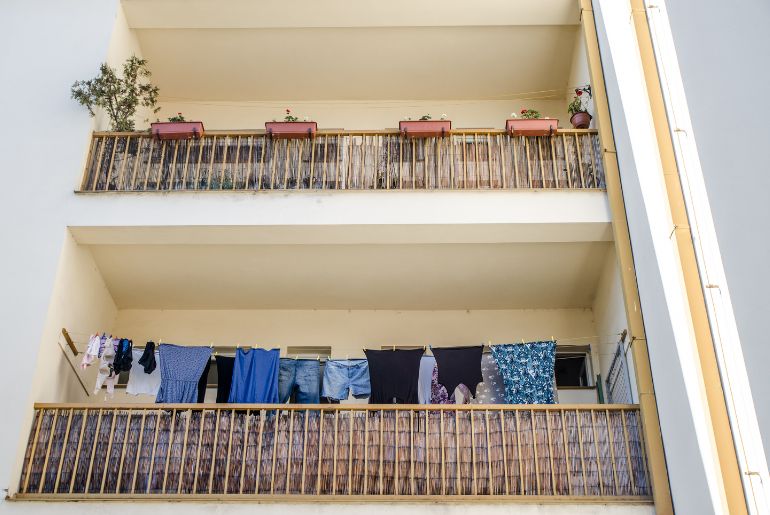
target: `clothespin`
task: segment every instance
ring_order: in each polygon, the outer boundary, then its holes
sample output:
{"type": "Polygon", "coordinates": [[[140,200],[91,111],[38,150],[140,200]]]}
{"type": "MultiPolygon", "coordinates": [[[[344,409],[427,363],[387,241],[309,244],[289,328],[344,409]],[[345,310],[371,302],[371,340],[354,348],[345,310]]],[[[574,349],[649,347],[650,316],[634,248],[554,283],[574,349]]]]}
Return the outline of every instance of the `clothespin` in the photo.
{"type": "Polygon", "coordinates": [[[523,338],[521,340],[522,345],[523,344],[525,344],[525,342],[523,338]]]}
{"type": "Polygon", "coordinates": [[[554,341],[555,343],[555,339],[553,335],[551,337],[551,341],[554,341]]]}
{"type": "Polygon", "coordinates": [[[396,347],[394,344],[393,346],[393,351],[397,350],[396,349],[396,347]]]}
{"type": "Polygon", "coordinates": [[[321,354],[317,355],[317,359],[320,363],[320,355],[321,354]]]}

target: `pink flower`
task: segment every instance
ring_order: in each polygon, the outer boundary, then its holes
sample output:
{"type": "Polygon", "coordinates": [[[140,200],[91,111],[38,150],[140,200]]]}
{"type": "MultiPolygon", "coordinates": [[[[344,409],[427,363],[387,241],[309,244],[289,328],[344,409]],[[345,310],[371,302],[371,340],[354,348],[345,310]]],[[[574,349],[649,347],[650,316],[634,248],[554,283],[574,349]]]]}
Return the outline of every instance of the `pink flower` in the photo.
{"type": "Polygon", "coordinates": [[[525,114],[527,111],[527,109],[522,109],[521,112],[521,114],[525,114]]]}

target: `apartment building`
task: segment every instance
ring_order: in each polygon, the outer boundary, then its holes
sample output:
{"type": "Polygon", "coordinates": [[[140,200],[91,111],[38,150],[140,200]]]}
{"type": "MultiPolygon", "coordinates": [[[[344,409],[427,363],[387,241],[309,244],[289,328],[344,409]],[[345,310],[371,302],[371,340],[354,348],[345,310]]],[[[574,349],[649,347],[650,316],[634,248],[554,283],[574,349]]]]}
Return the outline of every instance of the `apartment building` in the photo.
{"type": "MultiPolygon", "coordinates": [[[[160,513],[398,510],[407,512],[638,513],[765,513],[768,509],[766,358],[759,322],[769,303],[756,293],[765,290],[767,242],[755,238],[768,214],[761,194],[767,182],[749,153],[723,150],[757,145],[767,130],[754,118],[739,138],[712,125],[703,80],[730,96],[739,72],[759,85],[768,72],[744,69],[770,42],[757,26],[770,15],[762,2],[746,2],[732,24],[722,21],[719,7],[637,0],[406,1],[75,0],[66,2],[12,2],[0,6],[0,63],[7,72],[0,86],[2,112],[6,114],[0,163],[8,187],[3,198],[6,273],[2,298],[8,351],[0,481],[8,494],[0,509],[9,513],[90,512],[113,509],[160,513]],[[369,351],[432,351],[481,345],[485,367],[497,367],[497,348],[553,342],[553,378],[541,387],[553,393],[553,403],[486,402],[481,394],[467,404],[372,404],[362,395],[327,404],[217,402],[225,373],[218,358],[275,348],[283,360],[316,364],[365,362],[369,351]],[[172,344],[209,353],[197,403],[157,403],[154,394],[130,394],[126,383],[141,365],[116,377],[114,394],[101,387],[99,357],[88,367],[93,334],[132,339],[135,350],[172,344]],[[73,82],[94,77],[102,62],[119,71],[131,56],[146,60],[159,109],[139,105],[132,130],[117,130],[104,108],[90,114],[69,96],[73,82]],[[182,138],[158,133],[181,128],[156,124],[180,117],[195,123],[182,138]],[[571,124],[574,100],[591,118],[582,129],[571,124]],[[705,51],[726,71],[715,79],[703,61],[705,51]],[[701,44],[700,26],[720,30],[720,39],[701,44]]],[[[190,364],[181,360],[160,370],[167,375],[190,364]]],[[[736,97],[730,124],[747,107],[736,97]]]]}

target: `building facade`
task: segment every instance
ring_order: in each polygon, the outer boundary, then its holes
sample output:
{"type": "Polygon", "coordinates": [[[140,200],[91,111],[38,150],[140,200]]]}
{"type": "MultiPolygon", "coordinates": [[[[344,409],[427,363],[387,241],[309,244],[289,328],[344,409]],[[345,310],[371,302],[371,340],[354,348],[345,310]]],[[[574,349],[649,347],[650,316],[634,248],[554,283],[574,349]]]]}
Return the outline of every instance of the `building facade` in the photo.
{"type": "Polygon", "coordinates": [[[747,2],[725,27],[717,5],[631,1],[461,2],[215,2],[211,0],[80,0],[69,2],[11,2],[0,7],[0,62],[9,73],[0,85],[2,111],[5,115],[0,166],[11,187],[3,194],[6,277],[1,297],[9,350],[0,469],[7,513],[104,510],[103,500],[129,504],[135,512],[221,511],[351,511],[365,509],[450,512],[516,510],[526,513],[766,513],[768,432],[760,316],[770,305],[757,294],[768,280],[761,264],[768,247],[759,224],[770,214],[760,196],[766,179],[749,152],[724,152],[724,148],[757,145],[767,132],[736,91],[733,76],[760,85],[767,70],[746,67],[770,42],[758,24],[770,17],[763,2],[747,2]],[[100,365],[81,366],[92,334],[130,337],[138,348],[149,341],[203,348],[228,357],[242,348],[278,348],[283,358],[323,363],[362,359],[366,350],[555,342],[554,404],[374,405],[353,398],[325,405],[215,404],[220,371],[213,359],[200,404],[155,404],[153,395],[128,395],[122,375],[113,394],[94,388],[100,365]],[[69,97],[73,82],[94,76],[103,61],[118,70],[131,55],[147,60],[161,110],[139,107],[135,131],[114,131],[103,109],[93,117],[69,97]],[[709,122],[711,89],[731,98],[730,123],[752,120],[740,138],[709,122]],[[147,128],[178,113],[206,127],[188,139],[160,139],[147,128]],[[575,93],[592,117],[589,128],[571,128],[568,106],[575,93]],[[512,127],[528,109],[540,111],[545,128],[512,127]],[[721,40],[701,41],[700,26],[720,30],[721,40]],[[705,52],[727,72],[711,77],[705,52]],[[424,135],[418,122],[427,114],[433,125],[424,135]],[[264,123],[298,116],[284,127],[264,123]],[[303,117],[318,124],[307,133],[303,117]]]}

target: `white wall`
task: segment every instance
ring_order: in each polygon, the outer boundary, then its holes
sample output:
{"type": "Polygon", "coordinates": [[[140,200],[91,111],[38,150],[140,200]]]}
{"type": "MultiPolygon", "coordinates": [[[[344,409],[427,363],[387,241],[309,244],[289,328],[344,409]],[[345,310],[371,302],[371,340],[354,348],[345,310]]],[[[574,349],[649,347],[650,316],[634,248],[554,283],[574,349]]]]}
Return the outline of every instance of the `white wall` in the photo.
{"type": "Polygon", "coordinates": [[[675,347],[674,328],[667,305],[664,287],[653,246],[653,239],[640,184],[640,175],[649,171],[636,169],[630,137],[618,86],[617,71],[612,58],[602,15],[603,2],[594,1],[594,9],[615,141],[640,296],[665,453],[674,507],[677,513],[698,515],[716,513],[719,507],[713,504],[710,496],[696,494],[710,491],[702,454],[695,436],[696,428],[683,376],[684,366],[675,347]]]}
{"type": "MultiPolygon", "coordinates": [[[[0,129],[0,171],[4,179],[0,195],[3,222],[0,226],[0,239],[5,244],[0,258],[5,275],[0,293],[0,304],[8,366],[0,378],[0,390],[14,393],[4,396],[0,444],[0,487],[6,488],[15,483],[19,454],[27,435],[34,397],[33,377],[58,263],[65,238],[63,218],[77,169],[81,168],[91,126],[87,112],[69,99],[70,87],[75,80],[91,76],[104,59],[116,13],[117,2],[113,0],[76,0],[65,2],[54,0],[9,0],[0,6],[0,61],[4,70],[17,70],[13,80],[0,80],[0,108],[4,122],[0,129]]],[[[61,352],[54,346],[52,352],[61,352]]]]}
{"type": "Polygon", "coordinates": [[[762,106],[756,101],[765,95],[755,93],[770,83],[770,71],[763,57],[770,54],[770,35],[766,28],[770,20],[770,4],[765,0],[743,0],[727,12],[723,10],[724,4],[714,1],[677,0],[666,3],[693,129],[717,236],[721,257],[726,275],[766,457],[770,461],[770,382],[767,375],[767,365],[770,361],[770,347],[767,342],[765,321],[770,310],[770,270],[770,242],[766,225],[770,217],[770,204],[767,200],[770,182],[763,154],[770,136],[770,127],[762,115],[762,106]],[[719,123],[714,122],[715,96],[719,99],[719,123]],[[717,30],[718,38],[702,37],[717,30]]]}

